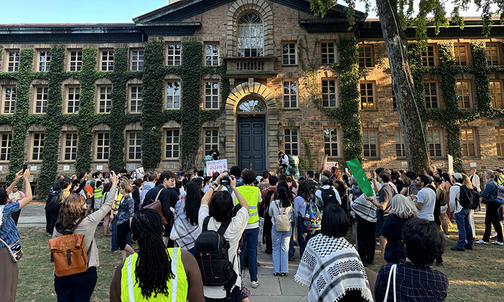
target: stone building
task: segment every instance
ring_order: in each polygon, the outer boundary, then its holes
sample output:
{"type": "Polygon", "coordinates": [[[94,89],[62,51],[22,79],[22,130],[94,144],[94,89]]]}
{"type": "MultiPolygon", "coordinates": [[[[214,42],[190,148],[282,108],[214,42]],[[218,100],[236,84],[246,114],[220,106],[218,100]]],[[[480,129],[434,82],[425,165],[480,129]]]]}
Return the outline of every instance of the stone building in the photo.
{"type": "MultiPolygon", "coordinates": [[[[30,164],[35,181],[47,171],[71,175],[76,173],[76,162],[93,170],[107,170],[113,159],[116,166],[122,164],[131,170],[145,165],[145,152],[160,151],[161,157],[153,160],[158,169],[181,169],[183,156],[193,157],[194,166],[202,167],[202,156],[216,144],[229,165],[253,168],[258,171],[276,169],[279,149],[301,157],[304,168],[317,169],[326,154],[329,161],[342,161],[344,149],[342,125],[323,111],[340,106],[340,76],[333,67],[340,59],[339,42],[356,37],[359,50],[357,61],[361,72],[359,113],[362,124],[363,160],[366,169],[384,166],[398,169],[407,168],[397,114],[394,103],[387,57],[378,20],[364,20],[363,13],[357,13],[356,32],[349,32],[345,7],[337,5],[323,20],[310,13],[309,0],[181,0],[136,18],[129,24],[72,24],[0,25],[0,109],[0,174],[4,180],[11,167],[18,167],[22,160],[12,161],[15,154],[24,154],[24,161],[30,164]],[[191,76],[184,53],[188,41],[198,41],[201,45],[201,64],[195,72],[200,87],[187,89],[185,79],[191,76]],[[146,45],[153,40],[163,41],[163,79],[153,79],[145,74],[155,66],[149,66],[146,45]],[[154,121],[142,111],[149,93],[162,109],[154,121]],[[190,94],[200,92],[193,126],[189,111],[190,94]],[[64,49],[61,65],[52,51],[59,47],[64,49]],[[143,82],[163,80],[158,91],[143,82]],[[158,138],[153,147],[145,136],[158,138]],[[43,151],[50,143],[59,145],[48,151],[43,151]],[[117,63],[122,52],[125,66],[117,63]],[[189,131],[196,131],[197,136],[184,136],[189,131]],[[196,150],[195,154],[184,155],[187,150],[196,150]],[[57,65],[61,70],[50,70],[57,65]]],[[[494,108],[503,108],[504,70],[504,28],[496,21],[490,39],[481,36],[481,21],[471,19],[464,30],[455,27],[443,28],[438,36],[431,35],[427,48],[422,54],[422,66],[435,68],[440,65],[439,45],[454,45],[455,65],[463,66],[456,78],[457,98],[463,112],[480,109],[479,100],[485,96],[479,84],[482,75],[473,69],[473,42],[482,42],[486,50],[488,92],[494,108]]],[[[450,137],[443,120],[429,119],[426,135],[428,147],[435,164],[446,168],[449,146],[460,142],[461,158],[464,169],[470,166],[496,168],[504,156],[504,123],[498,109],[491,119],[456,119],[460,133],[450,137]]],[[[428,72],[423,77],[426,110],[447,108],[442,73],[428,72]]]]}

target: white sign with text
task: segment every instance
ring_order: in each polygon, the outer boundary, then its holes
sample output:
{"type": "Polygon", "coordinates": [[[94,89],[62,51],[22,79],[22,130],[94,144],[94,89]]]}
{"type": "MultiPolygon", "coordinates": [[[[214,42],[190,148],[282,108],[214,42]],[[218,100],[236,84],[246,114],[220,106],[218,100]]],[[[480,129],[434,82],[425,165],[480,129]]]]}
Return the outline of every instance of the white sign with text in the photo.
{"type": "Polygon", "coordinates": [[[220,159],[222,160],[218,160],[210,161],[206,162],[206,172],[207,176],[211,176],[214,174],[212,173],[218,172],[220,173],[227,170],[227,159],[220,159]]]}

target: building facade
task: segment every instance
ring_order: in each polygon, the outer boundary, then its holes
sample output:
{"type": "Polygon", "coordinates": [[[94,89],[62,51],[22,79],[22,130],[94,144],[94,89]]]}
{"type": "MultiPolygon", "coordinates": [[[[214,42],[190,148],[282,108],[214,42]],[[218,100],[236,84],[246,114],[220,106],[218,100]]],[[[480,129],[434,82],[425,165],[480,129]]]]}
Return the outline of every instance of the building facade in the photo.
{"type": "MultiPolygon", "coordinates": [[[[345,6],[335,6],[323,20],[310,13],[308,0],[182,0],[136,18],[132,24],[0,25],[0,174],[3,179],[25,161],[30,165],[35,182],[50,183],[57,174],[74,174],[80,169],[101,170],[124,167],[130,170],[143,166],[149,169],[178,169],[203,166],[203,155],[215,145],[229,164],[260,171],[277,169],[277,151],[300,156],[304,169],[320,167],[326,154],[329,161],[343,161],[347,143],[360,138],[365,169],[380,167],[407,168],[398,117],[393,96],[387,56],[378,20],[367,20],[358,12],[356,30],[349,32],[345,6]],[[358,108],[354,115],[361,123],[361,137],[349,136],[337,115],[343,114],[340,78],[337,66],[342,58],[342,42],[352,39],[359,50],[354,59],[359,67],[360,81],[355,89],[359,92],[358,108]]],[[[419,113],[427,122],[426,139],[431,157],[436,165],[447,168],[447,154],[453,154],[463,167],[496,168],[504,157],[504,48],[504,28],[496,21],[490,39],[481,36],[481,21],[468,19],[464,31],[456,27],[443,28],[438,36],[431,35],[427,48],[418,52],[417,65],[413,65],[416,91],[423,101],[419,113]]]]}

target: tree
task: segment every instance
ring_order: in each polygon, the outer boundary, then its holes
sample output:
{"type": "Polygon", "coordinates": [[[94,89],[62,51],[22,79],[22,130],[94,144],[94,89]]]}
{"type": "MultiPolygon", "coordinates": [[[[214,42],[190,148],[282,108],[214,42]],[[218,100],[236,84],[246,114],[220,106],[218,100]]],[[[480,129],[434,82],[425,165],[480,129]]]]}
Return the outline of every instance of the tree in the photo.
{"type": "MultiPolygon", "coordinates": [[[[422,0],[418,1],[412,0],[375,0],[390,66],[393,90],[395,95],[409,169],[418,173],[422,173],[430,168],[430,164],[424,132],[425,124],[422,120],[415,96],[413,80],[408,61],[407,42],[404,31],[407,26],[415,24],[417,39],[424,46],[427,39],[427,28],[430,24],[435,26],[435,34],[439,33],[441,27],[449,25],[444,5],[448,0],[422,0]],[[419,8],[414,8],[417,1],[419,8]],[[415,10],[419,11],[414,17],[415,10]]],[[[460,15],[460,11],[467,10],[469,5],[474,1],[478,9],[482,11],[483,29],[483,34],[488,36],[493,22],[492,17],[498,14],[504,22],[504,0],[453,0],[454,8],[451,23],[464,27],[464,20],[460,15]]],[[[311,9],[317,15],[322,17],[336,4],[336,0],[311,0],[311,9]]],[[[356,0],[345,0],[348,6],[348,16],[351,26],[355,22],[354,16],[356,0]]],[[[370,0],[360,0],[366,4],[366,13],[370,7],[370,0]]]]}

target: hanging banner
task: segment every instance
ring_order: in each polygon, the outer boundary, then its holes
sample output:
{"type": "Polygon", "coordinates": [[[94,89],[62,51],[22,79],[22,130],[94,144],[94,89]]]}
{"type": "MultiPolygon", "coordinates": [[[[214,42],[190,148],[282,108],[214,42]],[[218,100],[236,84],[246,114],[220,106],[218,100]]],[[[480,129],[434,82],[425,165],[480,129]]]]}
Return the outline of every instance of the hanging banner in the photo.
{"type": "Polygon", "coordinates": [[[227,159],[220,159],[222,160],[218,160],[210,161],[206,162],[206,175],[208,176],[212,176],[215,172],[219,172],[220,173],[227,170],[227,159]]]}
{"type": "Polygon", "coordinates": [[[369,197],[374,196],[374,193],[371,187],[370,182],[365,173],[359,160],[357,159],[354,159],[346,162],[347,165],[358,184],[361,190],[365,195],[369,197]]]}

